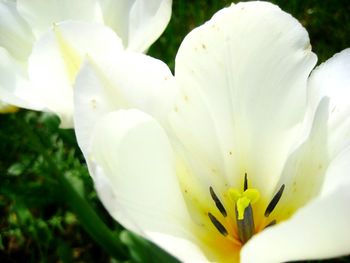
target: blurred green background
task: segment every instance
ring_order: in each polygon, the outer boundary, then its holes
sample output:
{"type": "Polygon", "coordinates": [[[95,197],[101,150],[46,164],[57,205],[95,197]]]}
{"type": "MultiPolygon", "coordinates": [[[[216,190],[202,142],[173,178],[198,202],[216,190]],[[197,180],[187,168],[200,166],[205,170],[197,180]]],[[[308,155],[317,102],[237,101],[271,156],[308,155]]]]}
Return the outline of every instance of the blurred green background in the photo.
{"type": "MultiPolygon", "coordinates": [[[[53,115],[23,110],[13,114],[0,115],[0,262],[176,262],[176,260],[148,242],[137,237],[125,230],[108,215],[97,198],[82,155],[77,146],[73,130],[62,130],[58,128],[59,120],[53,115]]],[[[309,33],[314,52],[319,56],[319,62],[324,61],[336,53],[350,46],[350,1],[344,0],[278,0],[273,2],[295,17],[305,26],[309,33]]],[[[232,1],[220,0],[174,0],[172,18],[168,27],[163,35],[149,50],[149,54],[163,60],[173,69],[176,52],[183,38],[190,30],[206,21],[218,10],[230,4],[232,1]]],[[[329,261],[330,262],[350,262],[350,256],[329,261]]]]}

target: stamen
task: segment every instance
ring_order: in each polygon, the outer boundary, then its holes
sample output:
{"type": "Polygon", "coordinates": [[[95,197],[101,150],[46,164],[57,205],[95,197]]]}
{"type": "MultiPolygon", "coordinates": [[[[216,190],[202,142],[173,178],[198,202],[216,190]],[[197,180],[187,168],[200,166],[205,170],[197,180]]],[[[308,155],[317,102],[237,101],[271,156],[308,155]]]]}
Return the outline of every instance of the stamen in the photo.
{"type": "Polygon", "coordinates": [[[244,211],[244,216],[242,220],[239,219],[238,211],[237,209],[237,205],[235,210],[236,212],[236,220],[237,224],[238,234],[240,241],[244,244],[254,235],[255,229],[253,214],[253,211],[251,205],[249,204],[247,208],[244,211]]]}
{"type": "Polygon", "coordinates": [[[216,206],[222,215],[225,217],[227,216],[227,214],[226,210],[220,200],[215,193],[212,187],[210,185],[210,193],[212,198],[215,203],[216,206]]]}
{"type": "Polygon", "coordinates": [[[248,189],[248,184],[247,173],[245,173],[244,182],[244,191],[248,189]]]}
{"type": "Polygon", "coordinates": [[[267,225],[263,228],[265,229],[274,225],[277,223],[276,220],[271,221],[268,225],[267,225]]]}
{"type": "Polygon", "coordinates": [[[228,232],[224,226],[220,223],[216,217],[209,212],[208,215],[208,216],[210,219],[212,223],[221,234],[226,237],[228,234],[228,232]]]}
{"type": "Polygon", "coordinates": [[[269,216],[274,209],[278,203],[283,193],[285,187],[284,183],[279,190],[275,195],[268,205],[265,211],[264,216],[267,217],[269,216]]]}

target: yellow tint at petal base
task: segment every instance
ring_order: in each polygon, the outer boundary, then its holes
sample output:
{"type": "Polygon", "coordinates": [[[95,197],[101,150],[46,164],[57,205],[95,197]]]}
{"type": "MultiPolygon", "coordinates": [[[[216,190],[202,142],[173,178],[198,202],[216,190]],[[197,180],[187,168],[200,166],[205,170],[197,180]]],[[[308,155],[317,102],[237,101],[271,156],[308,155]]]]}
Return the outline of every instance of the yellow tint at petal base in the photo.
{"type": "Polygon", "coordinates": [[[68,42],[64,37],[56,24],[53,24],[53,30],[60,50],[65,66],[67,74],[71,84],[73,85],[74,83],[75,78],[80,68],[82,61],[82,59],[80,55],[68,42]]]}
{"type": "Polygon", "coordinates": [[[18,111],[20,109],[15,106],[5,103],[4,103],[0,101],[0,114],[14,113],[18,111]]]}

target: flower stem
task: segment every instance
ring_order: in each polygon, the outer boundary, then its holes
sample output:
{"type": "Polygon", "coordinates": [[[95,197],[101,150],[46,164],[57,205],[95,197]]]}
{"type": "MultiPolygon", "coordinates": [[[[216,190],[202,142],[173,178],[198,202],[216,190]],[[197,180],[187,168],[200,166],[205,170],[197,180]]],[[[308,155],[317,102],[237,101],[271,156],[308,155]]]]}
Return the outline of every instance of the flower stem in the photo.
{"type": "Polygon", "coordinates": [[[61,174],[57,176],[60,185],[64,192],[64,197],[66,201],[70,207],[76,215],[79,221],[85,230],[92,238],[112,256],[117,259],[121,259],[126,257],[125,249],[123,249],[123,245],[119,240],[118,236],[114,235],[112,232],[95,212],[87,201],[79,195],[71,184],[66,177],[61,174]]]}

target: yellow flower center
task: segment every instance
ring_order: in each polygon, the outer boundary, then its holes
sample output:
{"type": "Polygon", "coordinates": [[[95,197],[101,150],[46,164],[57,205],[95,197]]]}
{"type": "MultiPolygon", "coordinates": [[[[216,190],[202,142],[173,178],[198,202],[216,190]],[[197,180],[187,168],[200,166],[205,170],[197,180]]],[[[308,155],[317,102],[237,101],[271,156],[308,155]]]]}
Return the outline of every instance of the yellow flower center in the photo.
{"type": "MultiPolygon", "coordinates": [[[[234,188],[229,188],[217,196],[214,188],[210,186],[209,191],[211,201],[205,205],[204,216],[202,215],[198,225],[198,236],[205,246],[204,250],[211,251],[214,259],[220,262],[239,262],[239,252],[242,246],[255,234],[275,224],[276,220],[269,217],[272,212],[278,203],[283,193],[285,187],[283,184],[267,205],[264,213],[259,209],[265,202],[259,203],[260,195],[258,189],[248,187],[248,182],[247,175],[245,175],[243,189],[239,190],[234,188]],[[254,211],[259,212],[254,220],[254,211]],[[255,222],[258,222],[256,227],[255,222]]],[[[211,257],[210,253],[208,256],[211,257]]]]}

